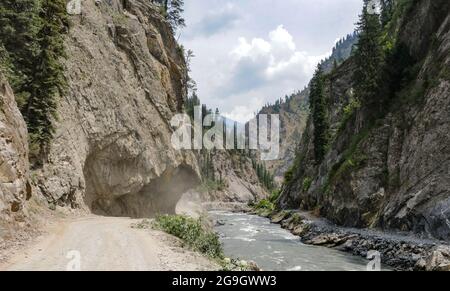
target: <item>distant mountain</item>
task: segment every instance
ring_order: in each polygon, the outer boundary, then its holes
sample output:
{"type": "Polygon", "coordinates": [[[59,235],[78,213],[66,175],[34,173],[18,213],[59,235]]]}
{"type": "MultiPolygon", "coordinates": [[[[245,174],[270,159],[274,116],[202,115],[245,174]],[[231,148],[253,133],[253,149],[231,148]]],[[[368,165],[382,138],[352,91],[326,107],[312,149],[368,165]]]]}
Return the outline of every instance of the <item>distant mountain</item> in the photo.
{"type": "Polygon", "coordinates": [[[342,64],[344,61],[350,57],[354,47],[358,40],[358,36],[357,32],[353,32],[355,33],[349,34],[344,38],[343,38],[338,41],[333,49],[331,56],[322,62],[322,69],[326,72],[331,72],[335,64],[338,65],[342,64]]]}
{"type": "MultiPolygon", "coordinates": [[[[302,90],[280,99],[274,103],[264,106],[258,114],[280,114],[281,124],[281,150],[280,159],[276,161],[270,161],[266,162],[266,166],[270,169],[280,182],[283,180],[284,173],[291,167],[295,158],[295,153],[297,146],[301,140],[306,126],[309,113],[309,85],[302,90]]],[[[352,50],[358,39],[358,34],[355,32],[339,40],[333,49],[332,55],[320,63],[325,72],[331,72],[335,64],[339,65],[350,57],[352,50]]]]}

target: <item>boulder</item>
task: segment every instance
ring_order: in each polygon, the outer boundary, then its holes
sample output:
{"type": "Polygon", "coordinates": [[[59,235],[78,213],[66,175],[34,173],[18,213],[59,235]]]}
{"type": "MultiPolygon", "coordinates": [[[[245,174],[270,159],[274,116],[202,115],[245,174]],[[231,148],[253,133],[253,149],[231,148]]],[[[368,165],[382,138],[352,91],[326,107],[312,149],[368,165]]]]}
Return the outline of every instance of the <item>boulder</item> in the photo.
{"type": "Polygon", "coordinates": [[[425,261],[425,269],[428,271],[450,271],[450,246],[438,246],[433,250],[429,256],[425,261]]]}

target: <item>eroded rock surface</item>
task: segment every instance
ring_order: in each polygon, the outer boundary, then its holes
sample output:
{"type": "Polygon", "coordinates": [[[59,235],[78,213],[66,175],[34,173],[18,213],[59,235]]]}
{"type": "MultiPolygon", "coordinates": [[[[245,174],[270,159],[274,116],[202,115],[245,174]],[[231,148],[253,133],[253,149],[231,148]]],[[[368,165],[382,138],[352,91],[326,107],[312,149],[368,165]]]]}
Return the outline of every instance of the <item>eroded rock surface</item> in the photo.
{"type": "Polygon", "coordinates": [[[28,146],[26,125],[22,116],[17,106],[12,90],[4,77],[0,71],[0,241],[4,234],[4,226],[13,222],[23,221],[23,209],[25,200],[31,198],[31,188],[29,182],[28,146]]]}
{"type": "Polygon", "coordinates": [[[432,251],[428,258],[425,261],[425,269],[428,271],[450,271],[450,247],[446,246],[439,246],[432,250],[432,251]]]}
{"type": "Polygon", "coordinates": [[[358,110],[348,122],[344,122],[344,110],[354,97],[352,87],[353,63],[351,58],[330,75],[326,86],[331,126],[332,143],[324,161],[318,165],[314,162],[313,123],[309,122],[298,150],[299,164],[289,184],[285,187],[279,205],[284,208],[314,211],[340,225],[359,228],[372,227],[410,231],[429,237],[450,241],[450,82],[448,71],[450,64],[450,22],[448,1],[416,1],[399,22],[399,41],[406,46],[411,57],[416,60],[417,75],[414,80],[415,90],[409,90],[387,110],[385,116],[369,123],[369,114],[363,109],[358,110]],[[436,40],[430,39],[433,34],[436,40]]]}
{"type": "Polygon", "coordinates": [[[196,160],[192,154],[172,149],[170,120],[176,113],[181,112],[185,96],[186,66],[182,50],[175,41],[171,28],[151,1],[139,0],[82,1],[82,14],[70,17],[71,25],[66,43],[67,51],[66,74],[69,84],[68,94],[60,100],[56,133],[47,162],[37,173],[39,189],[51,204],[91,210],[95,213],[119,216],[146,217],[161,212],[173,212],[181,194],[199,182],[199,173],[196,160]]]}
{"type": "Polygon", "coordinates": [[[32,194],[28,182],[28,174],[29,170],[28,157],[28,151],[27,130],[26,125],[15,101],[13,92],[3,76],[4,75],[0,75],[0,175],[0,188],[1,192],[0,207],[0,212],[5,214],[19,212],[22,208],[23,201],[32,194]]]}
{"type": "MultiPolygon", "coordinates": [[[[218,150],[210,152],[216,181],[222,181],[223,185],[220,189],[202,192],[201,194],[203,202],[216,204],[220,208],[225,208],[219,205],[220,203],[233,204],[239,203],[244,207],[249,203],[262,199],[268,196],[268,191],[262,185],[252,164],[252,160],[248,156],[233,152],[233,151],[218,150]]],[[[200,163],[204,162],[202,158],[200,158],[200,163]]],[[[208,207],[214,208],[214,204],[208,207]]]]}

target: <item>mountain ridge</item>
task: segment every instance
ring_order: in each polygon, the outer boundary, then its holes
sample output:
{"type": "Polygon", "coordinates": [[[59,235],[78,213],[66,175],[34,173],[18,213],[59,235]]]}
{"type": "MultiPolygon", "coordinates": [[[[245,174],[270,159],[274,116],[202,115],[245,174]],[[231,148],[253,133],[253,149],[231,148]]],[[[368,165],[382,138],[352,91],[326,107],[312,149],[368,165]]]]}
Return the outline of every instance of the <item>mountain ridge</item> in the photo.
{"type": "Polygon", "coordinates": [[[397,45],[405,46],[416,62],[416,73],[410,86],[393,98],[387,114],[371,122],[371,108],[355,106],[350,109],[353,93],[353,73],[356,67],[352,58],[345,62],[334,72],[326,76],[326,95],[332,141],[323,162],[317,164],[314,159],[312,138],[314,131],[313,123],[309,122],[297,153],[297,163],[293,170],[291,180],[285,184],[279,203],[280,208],[299,208],[316,212],[340,225],[363,228],[372,227],[410,231],[423,235],[449,241],[450,229],[445,225],[449,218],[445,210],[449,202],[448,181],[447,173],[449,152],[444,145],[449,144],[447,123],[449,108],[449,80],[445,72],[449,62],[449,22],[448,5],[443,1],[424,1],[411,2],[408,8],[399,4],[397,14],[393,21],[391,30],[397,45]],[[352,110],[349,117],[345,110],[352,110]],[[435,35],[432,42],[429,35],[435,35]]]}

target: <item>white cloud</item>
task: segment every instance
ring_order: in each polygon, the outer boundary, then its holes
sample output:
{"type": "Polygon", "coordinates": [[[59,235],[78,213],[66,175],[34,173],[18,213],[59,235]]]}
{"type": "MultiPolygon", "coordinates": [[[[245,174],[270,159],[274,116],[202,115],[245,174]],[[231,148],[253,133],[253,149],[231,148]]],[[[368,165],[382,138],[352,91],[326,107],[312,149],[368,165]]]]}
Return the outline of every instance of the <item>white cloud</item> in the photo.
{"type": "Polygon", "coordinates": [[[201,100],[211,108],[217,108],[238,120],[243,121],[264,105],[304,87],[310,80],[317,63],[324,57],[324,53],[332,49],[335,40],[353,31],[358,15],[361,10],[361,0],[287,0],[283,1],[269,0],[185,0],[187,28],[181,32],[181,40],[186,48],[193,49],[197,57],[192,61],[192,77],[197,81],[201,100]]]}
{"type": "Polygon", "coordinates": [[[256,74],[264,77],[266,82],[274,81],[280,78],[285,78],[298,79],[298,75],[311,75],[320,60],[328,56],[330,53],[317,56],[309,55],[308,53],[296,50],[296,45],[292,36],[281,24],[277,28],[269,33],[269,39],[265,40],[260,38],[254,38],[250,41],[242,37],[239,40],[239,45],[230,53],[234,58],[235,71],[239,76],[239,69],[242,69],[242,64],[250,62],[266,64],[264,67],[258,66],[263,71],[256,74]]]}
{"type": "Polygon", "coordinates": [[[272,44],[276,45],[278,44],[282,47],[286,47],[290,50],[295,50],[296,48],[292,35],[282,26],[284,25],[279,25],[277,28],[269,33],[269,37],[272,44]]]}
{"type": "Polygon", "coordinates": [[[294,53],[296,49],[296,45],[292,36],[283,26],[284,25],[279,25],[277,28],[269,33],[269,37],[271,46],[271,51],[274,58],[279,61],[284,60],[290,56],[294,53]]]}
{"type": "Polygon", "coordinates": [[[293,78],[296,74],[307,75],[311,75],[314,71],[320,61],[324,59],[330,55],[330,53],[318,56],[311,56],[304,52],[294,52],[287,61],[280,61],[275,63],[267,68],[266,72],[268,79],[275,80],[273,79],[288,78],[293,78]]]}
{"type": "MultiPolygon", "coordinates": [[[[311,77],[319,61],[330,54],[315,56],[302,51],[297,50],[297,46],[291,34],[281,25],[268,33],[267,39],[259,38],[254,38],[250,40],[243,37],[238,38],[238,43],[230,52],[231,64],[229,76],[220,89],[220,97],[232,100],[240,100],[236,97],[240,97],[248,100],[250,95],[260,94],[259,98],[264,100],[268,97],[274,98],[274,96],[263,96],[271,91],[267,88],[278,88],[277,98],[282,96],[304,86],[311,77]]],[[[245,111],[248,114],[258,110],[254,106],[256,102],[250,102],[250,104],[243,105],[239,104],[239,108],[234,109],[241,114],[245,111]],[[247,107],[246,111],[241,107],[247,107]]]]}

